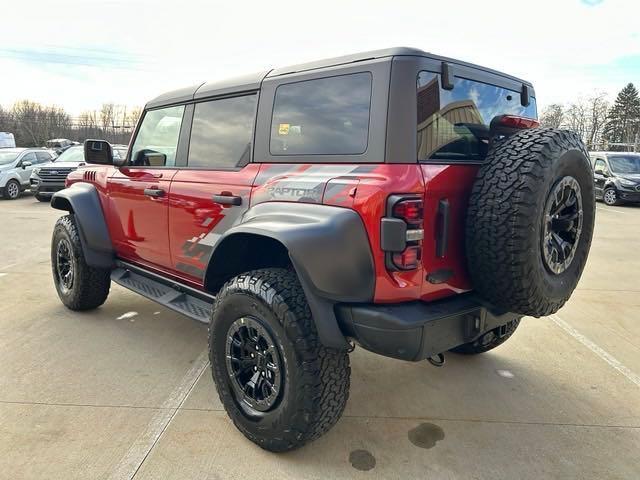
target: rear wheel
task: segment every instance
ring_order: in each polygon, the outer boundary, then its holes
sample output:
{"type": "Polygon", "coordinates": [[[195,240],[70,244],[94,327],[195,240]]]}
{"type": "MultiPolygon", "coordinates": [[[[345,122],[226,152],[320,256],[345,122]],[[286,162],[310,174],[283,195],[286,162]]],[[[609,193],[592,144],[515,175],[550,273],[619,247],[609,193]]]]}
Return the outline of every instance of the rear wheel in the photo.
{"type": "Polygon", "coordinates": [[[51,263],[55,287],[59,297],[64,305],[71,310],[86,310],[96,308],[104,303],[108,295],[110,287],[110,269],[95,268],[86,264],[75,218],[73,214],[59,218],[54,228],[51,250],[51,263]]]}
{"type": "Polygon", "coordinates": [[[17,199],[20,195],[21,188],[19,182],[14,179],[10,179],[6,184],[4,188],[3,193],[4,198],[11,200],[17,199]]]}
{"type": "Polygon", "coordinates": [[[461,345],[450,350],[455,353],[470,355],[483,353],[493,349],[501,345],[509,339],[515,332],[520,322],[520,319],[516,319],[500,327],[491,330],[472,342],[461,345]]]}
{"type": "Polygon", "coordinates": [[[298,448],[328,431],[340,419],[348,398],[350,371],[348,353],[327,348],[321,344],[303,292],[294,272],[282,269],[262,269],[240,275],[229,281],[217,295],[209,330],[209,352],[214,382],[225,409],[237,428],[249,439],[264,449],[280,452],[298,448]]]}
{"type": "Polygon", "coordinates": [[[620,202],[616,189],[612,187],[609,187],[604,191],[603,196],[603,200],[605,204],[611,206],[615,206],[620,204],[620,202]]]}

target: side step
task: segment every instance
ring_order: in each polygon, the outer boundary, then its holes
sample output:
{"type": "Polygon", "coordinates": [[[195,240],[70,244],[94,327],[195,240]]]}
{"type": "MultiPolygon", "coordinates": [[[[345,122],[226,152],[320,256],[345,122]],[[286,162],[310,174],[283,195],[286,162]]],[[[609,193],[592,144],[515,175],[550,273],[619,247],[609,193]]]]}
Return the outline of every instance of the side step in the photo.
{"type": "Polygon", "coordinates": [[[197,321],[208,324],[211,314],[214,297],[180,284],[162,279],[149,272],[144,272],[139,269],[129,268],[129,265],[119,262],[120,266],[112,271],[111,279],[120,285],[179,313],[183,314],[197,321]]]}

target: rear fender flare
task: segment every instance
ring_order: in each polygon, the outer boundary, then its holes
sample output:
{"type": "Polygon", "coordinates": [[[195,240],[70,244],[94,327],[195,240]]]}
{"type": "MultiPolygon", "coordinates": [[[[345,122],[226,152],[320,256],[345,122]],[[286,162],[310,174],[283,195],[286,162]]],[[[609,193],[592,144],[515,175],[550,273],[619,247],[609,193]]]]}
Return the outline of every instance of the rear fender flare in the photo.
{"type": "Polygon", "coordinates": [[[216,269],[216,250],[226,241],[233,241],[233,235],[248,234],[270,238],[279,242],[285,247],[305,293],[322,343],[327,347],[345,349],[348,344],[338,325],[333,306],[339,302],[372,302],[375,284],[375,272],[370,246],[363,222],[355,211],[341,207],[299,203],[267,202],[258,205],[247,211],[240,223],[228,230],[219,240],[215,246],[207,268],[216,269]]]}

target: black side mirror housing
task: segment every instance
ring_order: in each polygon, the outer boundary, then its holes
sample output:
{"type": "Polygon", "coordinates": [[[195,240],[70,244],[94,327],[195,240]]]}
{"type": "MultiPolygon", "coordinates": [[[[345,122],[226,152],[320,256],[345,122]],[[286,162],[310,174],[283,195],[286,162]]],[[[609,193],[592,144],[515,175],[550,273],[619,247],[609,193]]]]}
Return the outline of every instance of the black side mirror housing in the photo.
{"type": "Polygon", "coordinates": [[[32,163],[28,161],[22,161],[20,167],[21,165],[22,169],[26,169],[28,167],[32,166],[32,163]]]}
{"type": "Polygon", "coordinates": [[[602,168],[596,168],[594,171],[594,173],[600,175],[604,175],[604,172],[602,168]]]}
{"type": "Polygon", "coordinates": [[[103,140],[87,139],[84,143],[84,152],[85,162],[89,164],[111,165],[120,166],[125,162],[121,159],[114,159],[113,154],[113,150],[109,142],[103,140]]]}

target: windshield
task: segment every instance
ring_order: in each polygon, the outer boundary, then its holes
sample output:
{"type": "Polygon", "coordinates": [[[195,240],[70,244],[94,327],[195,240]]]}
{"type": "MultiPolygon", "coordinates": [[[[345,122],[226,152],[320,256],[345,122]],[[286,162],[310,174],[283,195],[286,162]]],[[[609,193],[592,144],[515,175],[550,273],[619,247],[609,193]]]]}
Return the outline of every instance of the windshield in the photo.
{"type": "Polygon", "coordinates": [[[4,152],[0,151],[0,165],[6,165],[11,163],[16,159],[19,154],[19,152],[4,152]]]}
{"type": "Polygon", "coordinates": [[[80,147],[74,147],[70,148],[61,154],[58,158],[53,161],[57,162],[72,162],[79,163],[84,162],[84,149],[81,145],[80,147]]]}
{"type": "Polygon", "coordinates": [[[630,155],[626,156],[621,155],[617,156],[609,156],[609,160],[611,168],[614,173],[621,174],[640,174],[640,155],[630,155]]]}

